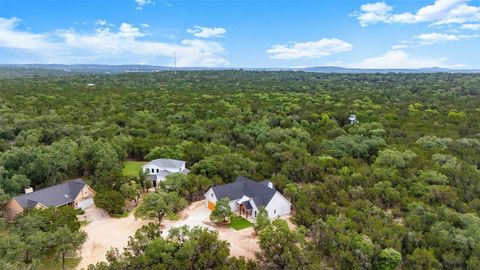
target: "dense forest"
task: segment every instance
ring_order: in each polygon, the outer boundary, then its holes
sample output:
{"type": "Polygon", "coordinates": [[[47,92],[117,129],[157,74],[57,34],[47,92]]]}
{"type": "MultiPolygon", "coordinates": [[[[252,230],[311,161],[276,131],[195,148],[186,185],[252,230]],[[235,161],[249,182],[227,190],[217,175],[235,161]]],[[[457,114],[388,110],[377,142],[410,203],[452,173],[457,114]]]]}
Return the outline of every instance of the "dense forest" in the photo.
{"type": "MultiPolygon", "coordinates": [[[[175,231],[164,240],[154,228],[143,227],[130,241],[128,250],[121,254],[109,254],[109,262],[97,265],[95,269],[192,269],[196,267],[215,269],[469,269],[480,268],[480,74],[327,74],[296,72],[241,71],[191,71],[101,75],[37,76],[0,78],[0,200],[4,202],[30,185],[36,189],[52,185],[76,177],[83,177],[97,190],[111,190],[120,192],[126,180],[121,174],[124,160],[149,160],[162,157],[186,160],[191,171],[190,182],[180,194],[190,201],[198,199],[211,184],[230,183],[240,174],[258,180],[271,179],[277,189],[290,199],[293,205],[292,221],[300,227],[293,232],[277,221],[269,223],[258,235],[262,252],[254,262],[228,256],[228,244],[217,239],[215,234],[199,229],[175,231]],[[350,124],[348,117],[354,113],[359,121],[350,124]],[[194,246],[203,256],[190,256],[194,246]]],[[[43,238],[24,237],[23,227],[59,238],[68,231],[80,239],[79,225],[65,213],[69,226],[57,226],[49,215],[35,211],[19,218],[14,224],[0,223],[0,269],[22,267],[49,252],[62,252],[65,248],[43,238]],[[33,224],[28,215],[45,216],[40,224],[33,224]],[[44,249],[34,249],[26,256],[24,251],[33,245],[44,249]]]]}

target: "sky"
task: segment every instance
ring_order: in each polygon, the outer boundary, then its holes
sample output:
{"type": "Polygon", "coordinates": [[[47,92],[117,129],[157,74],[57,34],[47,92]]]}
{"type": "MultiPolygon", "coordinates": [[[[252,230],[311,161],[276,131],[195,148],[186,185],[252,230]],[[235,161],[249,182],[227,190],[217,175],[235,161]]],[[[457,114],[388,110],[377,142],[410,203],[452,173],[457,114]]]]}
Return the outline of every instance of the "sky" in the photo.
{"type": "Polygon", "coordinates": [[[416,68],[439,67],[463,69],[480,68],[480,0],[388,0],[382,1],[366,0],[95,0],[0,0],[0,64],[52,63],[61,64],[139,64],[172,66],[175,53],[177,66],[190,67],[273,68],[289,68],[319,66],[336,66],[356,68],[416,68]]]}

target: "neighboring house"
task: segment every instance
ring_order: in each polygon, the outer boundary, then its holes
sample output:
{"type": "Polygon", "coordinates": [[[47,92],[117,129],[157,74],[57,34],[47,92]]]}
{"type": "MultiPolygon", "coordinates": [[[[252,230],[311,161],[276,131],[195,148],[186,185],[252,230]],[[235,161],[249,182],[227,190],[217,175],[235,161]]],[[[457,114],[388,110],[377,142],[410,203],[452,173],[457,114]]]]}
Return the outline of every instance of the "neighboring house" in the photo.
{"type": "Polygon", "coordinates": [[[152,182],[152,184],[155,188],[159,182],[165,180],[167,175],[175,173],[189,174],[190,170],[186,169],[185,164],[187,162],[173,159],[155,159],[142,166],[143,170],[148,173],[148,177],[152,182]]]}
{"type": "Polygon", "coordinates": [[[68,205],[75,209],[81,208],[82,209],[86,209],[94,204],[93,199],[95,195],[95,191],[80,178],[78,178],[64,182],[64,183],[52,186],[35,191],[31,188],[25,188],[25,194],[15,196],[5,203],[3,210],[4,217],[10,220],[28,208],[39,208],[58,207],[68,205]]]}
{"type": "Polygon", "coordinates": [[[349,123],[352,124],[358,123],[357,122],[357,116],[352,114],[353,115],[350,115],[348,119],[349,119],[349,123]]]}
{"type": "Polygon", "coordinates": [[[260,207],[265,207],[269,218],[275,218],[280,216],[289,215],[291,210],[291,204],[282,194],[275,190],[272,183],[268,180],[257,182],[242,176],[240,176],[232,183],[212,187],[205,193],[206,205],[210,210],[214,209],[216,201],[226,197],[230,200],[230,206],[233,212],[237,212],[239,215],[243,215],[247,218],[256,218],[260,207]]]}

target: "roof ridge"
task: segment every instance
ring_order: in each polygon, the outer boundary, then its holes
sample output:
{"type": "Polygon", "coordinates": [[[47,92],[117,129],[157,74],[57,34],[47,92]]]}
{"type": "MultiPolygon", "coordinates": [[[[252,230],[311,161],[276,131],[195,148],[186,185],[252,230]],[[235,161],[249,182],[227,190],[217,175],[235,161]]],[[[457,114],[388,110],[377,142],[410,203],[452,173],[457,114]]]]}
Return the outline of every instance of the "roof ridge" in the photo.
{"type": "Polygon", "coordinates": [[[43,188],[26,194],[19,194],[11,199],[14,199],[24,208],[29,206],[28,201],[39,203],[46,206],[56,206],[63,205],[69,203],[75,199],[81,191],[86,184],[82,178],[73,179],[67,180],[62,183],[43,188]]]}

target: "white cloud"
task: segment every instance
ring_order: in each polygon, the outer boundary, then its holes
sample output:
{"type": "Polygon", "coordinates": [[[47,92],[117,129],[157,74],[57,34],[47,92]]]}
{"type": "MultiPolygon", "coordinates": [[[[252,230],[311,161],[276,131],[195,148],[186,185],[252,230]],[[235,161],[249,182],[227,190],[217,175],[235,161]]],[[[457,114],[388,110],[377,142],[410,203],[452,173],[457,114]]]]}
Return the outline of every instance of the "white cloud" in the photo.
{"type": "Polygon", "coordinates": [[[409,48],[409,45],[405,44],[397,44],[395,45],[394,45],[390,48],[393,50],[398,50],[402,49],[409,48]]]}
{"type": "Polygon", "coordinates": [[[389,6],[384,2],[378,2],[376,3],[369,3],[365,4],[360,7],[360,13],[357,14],[361,25],[366,26],[371,24],[375,24],[379,22],[383,22],[387,20],[390,15],[390,13],[393,9],[393,7],[389,6]]]}
{"type": "Polygon", "coordinates": [[[480,30],[480,24],[463,24],[461,27],[461,29],[474,30],[480,30]]]}
{"type": "Polygon", "coordinates": [[[134,27],[130,24],[126,23],[122,23],[119,28],[119,35],[126,38],[132,38],[144,36],[144,34],[140,32],[139,28],[134,27]]]}
{"type": "Polygon", "coordinates": [[[415,37],[419,42],[420,45],[429,45],[437,43],[455,41],[476,38],[479,36],[477,35],[459,35],[449,34],[439,33],[433,32],[435,33],[427,33],[419,35],[415,37]]]}
{"type": "Polygon", "coordinates": [[[342,40],[333,38],[329,39],[324,38],[318,41],[301,42],[297,43],[289,44],[278,44],[274,45],[266,51],[272,59],[280,59],[284,60],[304,58],[320,58],[328,56],[335,53],[344,52],[352,50],[353,46],[349,43],[342,40]]]}
{"type": "Polygon", "coordinates": [[[456,41],[461,40],[470,39],[479,37],[479,35],[459,35],[449,34],[433,33],[430,33],[426,34],[422,34],[415,37],[419,39],[421,44],[427,45],[440,42],[456,41]]]}
{"type": "Polygon", "coordinates": [[[36,34],[24,31],[15,30],[16,26],[20,23],[20,19],[15,17],[9,18],[4,18],[0,17],[0,46],[2,47],[19,49],[34,50],[42,50],[53,49],[55,46],[48,41],[48,36],[44,34],[36,34]]]}
{"type": "Polygon", "coordinates": [[[446,58],[436,58],[414,57],[407,53],[401,50],[391,50],[382,55],[375,57],[365,59],[357,63],[346,64],[347,67],[355,68],[378,69],[396,68],[407,69],[421,68],[440,67],[454,67],[445,63],[446,58]]]}
{"type": "Polygon", "coordinates": [[[429,33],[417,35],[415,38],[419,40],[420,44],[427,45],[441,42],[456,41],[460,39],[458,36],[451,34],[447,34],[439,33],[433,32],[435,33],[429,33]]]}
{"type": "Polygon", "coordinates": [[[156,3],[152,0],[135,0],[135,2],[137,6],[136,8],[139,10],[142,10],[144,6],[151,4],[152,4],[156,3]]]}
{"type": "Polygon", "coordinates": [[[193,36],[201,38],[206,38],[221,37],[226,33],[226,29],[221,27],[214,27],[210,28],[208,27],[204,27],[196,25],[192,28],[188,29],[187,30],[188,33],[193,34],[193,36]]]}
{"type": "MultiPolygon", "coordinates": [[[[221,56],[224,51],[223,45],[217,42],[194,39],[187,39],[177,43],[173,43],[145,40],[146,34],[133,25],[124,22],[116,29],[105,27],[97,28],[94,32],[80,33],[73,29],[60,29],[53,32],[39,34],[16,30],[19,20],[15,18],[6,19],[0,17],[0,47],[26,51],[33,56],[30,62],[40,61],[50,63],[54,62],[63,63],[83,63],[87,61],[91,63],[145,63],[145,59],[152,59],[158,62],[158,57],[166,58],[169,64],[175,50],[178,66],[225,66],[230,63],[221,56]]],[[[164,64],[166,63],[150,62],[146,62],[152,64],[164,64]]]]}
{"type": "Polygon", "coordinates": [[[107,21],[106,20],[102,20],[100,19],[96,21],[95,20],[95,25],[106,26],[107,25],[107,21]]]}
{"type": "Polygon", "coordinates": [[[456,41],[472,39],[480,37],[477,34],[471,35],[456,34],[446,33],[441,33],[434,32],[430,33],[426,33],[415,36],[409,40],[404,40],[397,44],[392,46],[390,50],[399,50],[407,48],[416,48],[420,46],[424,46],[431,45],[438,43],[452,42],[456,41]]]}
{"type": "Polygon", "coordinates": [[[394,8],[384,2],[370,3],[362,5],[359,11],[352,14],[357,17],[362,26],[366,26],[382,22],[390,24],[395,23],[401,23],[408,24],[426,22],[436,25],[455,24],[461,24],[469,22],[476,22],[480,21],[480,7],[468,5],[469,0],[436,0],[433,4],[422,7],[414,13],[407,12],[403,13],[393,13],[394,8]]]}

